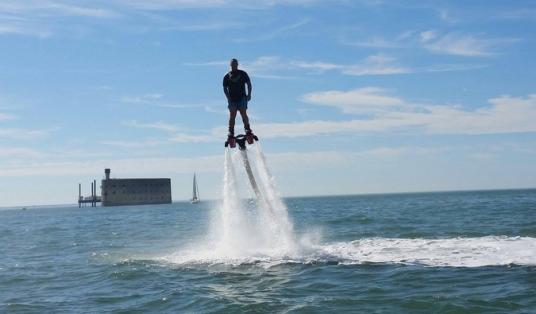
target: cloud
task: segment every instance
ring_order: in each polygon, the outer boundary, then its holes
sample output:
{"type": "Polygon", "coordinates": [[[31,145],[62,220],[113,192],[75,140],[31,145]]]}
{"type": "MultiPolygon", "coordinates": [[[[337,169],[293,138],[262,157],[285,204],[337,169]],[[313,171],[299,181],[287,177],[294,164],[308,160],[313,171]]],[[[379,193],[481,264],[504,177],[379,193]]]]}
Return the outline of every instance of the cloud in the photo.
{"type": "Polygon", "coordinates": [[[453,33],[449,33],[440,37],[428,35],[423,36],[423,34],[430,34],[431,31],[421,33],[421,38],[425,48],[430,51],[435,53],[456,55],[473,57],[482,56],[490,56],[494,54],[491,49],[491,48],[495,46],[496,41],[485,39],[481,39],[473,36],[453,33]]]}
{"type": "Polygon", "coordinates": [[[46,38],[51,36],[52,32],[48,30],[43,26],[29,25],[17,22],[13,23],[6,23],[0,21],[0,35],[4,34],[7,35],[20,35],[31,36],[41,38],[46,38]]]}
{"type": "Polygon", "coordinates": [[[187,62],[182,64],[182,65],[187,66],[206,66],[210,67],[214,66],[221,67],[225,66],[229,66],[230,62],[229,60],[225,61],[216,61],[198,62],[187,62]]]}
{"type": "MultiPolygon", "coordinates": [[[[356,63],[337,63],[322,61],[286,60],[277,56],[262,56],[250,61],[241,62],[242,68],[248,71],[252,76],[260,78],[277,79],[296,79],[301,76],[296,76],[299,70],[306,71],[305,75],[317,75],[329,71],[336,71],[344,75],[358,76],[392,75],[423,72],[461,71],[481,68],[485,66],[480,64],[439,64],[423,67],[408,67],[399,65],[396,58],[383,54],[373,54],[356,63]]],[[[229,62],[217,61],[198,63],[195,65],[202,66],[223,66],[229,62]]]]}
{"type": "Polygon", "coordinates": [[[99,19],[106,19],[115,18],[121,16],[117,12],[110,9],[105,9],[100,7],[72,4],[61,1],[33,0],[21,1],[5,0],[0,2],[0,35],[18,35],[31,36],[41,38],[47,38],[53,35],[53,30],[66,25],[65,18],[76,17],[99,19]]]}
{"type": "MultiPolygon", "coordinates": [[[[171,141],[179,143],[189,143],[210,142],[214,142],[222,136],[218,137],[213,135],[195,135],[187,134],[179,133],[181,134],[177,134],[170,139],[171,141]]],[[[222,134],[226,134],[224,131],[223,133],[219,133],[222,134]]]]}
{"type": "Polygon", "coordinates": [[[41,139],[47,137],[49,134],[49,130],[32,130],[16,128],[0,128],[0,139],[28,140],[41,139]]]}
{"type": "Polygon", "coordinates": [[[0,3],[0,13],[16,15],[20,14],[27,18],[30,14],[34,14],[39,17],[48,16],[77,16],[97,18],[110,18],[120,16],[116,12],[107,9],[84,6],[69,4],[59,1],[33,0],[19,1],[5,0],[0,3]]]}
{"type": "Polygon", "coordinates": [[[387,75],[407,73],[413,72],[408,68],[395,65],[395,58],[381,54],[377,54],[375,55],[371,55],[360,62],[352,64],[341,64],[319,61],[310,62],[300,61],[290,61],[289,66],[316,71],[320,73],[325,71],[336,70],[343,74],[353,76],[376,75],[387,75]]]}
{"type": "Polygon", "coordinates": [[[163,96],[163,95],[156,93],[149,93],[151,94],[146,94],[138,96],[125,96],[121,98],[121,101],[125,103],[140,104],[153,104],[157,101],[161,100],[163,96]]]}
{"type": "Polygon", "coordinates": [[[86,161],[35,162],[26,162],[17,164],[13,164],[8,167],[0,166],[0,176],[18,177],[31,176],[73,176],[94,175],[102,172],[104,168],[112,168],[115,174],[127,174],[131,176],[140,176],[169,175],[179,173],[191,173],[193,169],[198,169],[198,172],[215,172],[220,171],[222,160],[222,156],[202,156],[194,158],[136,158],[114,159],[105,159],[86,161]]]}
{"type": "Polygon", "coordinates": [[[422,42],[428,42],[433,39],[437,37],[437,33],[436,32],[432,30],[427,30],[429,31],[424,31],[420,33],[420,38],[422,42]]]}
{"type": "Polygon", "coordinates": [[[350,46],[354,46],[372,48],[395,48],[399,47],[399,43],[398,45],[395,41],[389,41],[383,38],[379,37],[374,37],[366,41],[358,41],[342,40],[342,43],[350,46]]]}
{"type": "Polygon", "coordinates": [[[164,31],[199,32],[206,31],[217,31],[235,28],[242,28],[248,25],[238,20],[227,19],[223,18],[217,19],[217,18],[208,20],[204,18],[194,15],[187,19],[177,19],[173,17],[170,17],[166,14],[147,12],[136,12],[136,16],[144,19],[143,28],[141,28],[147,30],[153,28],[157,30],[164,31]]]}
{"type": "Polygon", "coordinates": [[[145,140],[130,141],[126,140],[111,140],[99,141],[98,143],[102,145],[111,146],[121,148],[142,148],[162,145],[170,142],[168,142],[160,140],[151,139],[147,139],[145,140]]]}
{"type": "Polygon", "coordinates": [[[450,23],[457,23],[458,21],[458,19],[454,18],[449,10],[445,9],[441,9],[438,11],[439,17],[440,19],[445,22],[450,23]]]}
{"type": "MultiPolygon", "coordinates": [[[[482,134],[505,133],[536,132],[536,100],[536,94],[532,94],[525,97],[516,97],[505,95],[493,98],[488,100],[488,105],[470,109],[457,105],[444,105],[415,103],[393,95],[391,91],[377,87],[365,87],[348,91],[332,90],[307,93],[300,98],[303,102],[318,106],[333,107],[348,115],[359,115],[360,119],[316,120],[310,120],[289,122],[259,123],[254,125],[255,132],[266,139],[306,137],[310,136],[339,134],[354,135],[366,133],[412,132],[427,134],[482,134]]],[[[223,126],[214,128],[207,132],[194,134],[184,133],[175,134],[168,141],[183,143],[217,142],[227,130],[223,126]]],[[[147,124],[142,127],[159,127],[153,124],[147,124]]],[[[169,127],[169,131],[175,130],[169,127]]]]}
{"type": "Polygon", "coordinates": [[[484,38],[474,35],[455,32],[446,33],[442,34],[435,30],[427,30],[419,32],[412,30],[408,30],[398,35],[394,38],[388,39],[381,37],[373,37],[369,40],[353,41],[345,39],[340,42],[347,45],[375,48],[423,48],[433,53],[471,57],[484,57],[496,55],[497,53],[496,49],[501,45],[515,42],[519,39],[511,38],[484,38]]]}
{"type": "MultiPolygon", "coordinates": [[[[488,100],[489,105],[471,109],[456,105],[435,105],[414,103],[392,95],[388,90],[376,87],[366,87],[347,91],[341,91],[335,90],[314,92],[303,95],[301,100],[312,105],[333,107],[346,114],[353,115],[360,115],[360,119],[318,120],[311,120],[275,123],[259,123],[254,125],[254,131],[265,139],[307,137],[311,136],[340,134],[353,135],[368,133],[413,132],[428,134],[492,134],[507,133],[536,132],[536,98],[536,94],[532,94],[525,97],[516,97],[505,95],[488,100]]],[[[195,134],[179,133],[169,140],[182,143],[217,142],[226,131],[226,127],[215,127],[207,133],[195,134]]]]}
{"type": "Polygon", "coordinates": [[[198,31],[212,31],[223,30],[233,28],[240,28],[246,25],[242,23],[224,22],[212,22],[208,23],[204,23],[184,25],[180,25],[170,26],[163,28],[163,30],[173,30],[193,32],[198,31]]]}
{"type": "Polygon", "coordinates": [[[305,102],[317,105],[328,106],[339,108],[342,112],[354,114],[375,113],[394,108],[408,106],[402,99],[389,95],[385,89],[374,87],[367,87],[348,91],[329,91],[308,93],[301,97],[304,102],[305,102]]]}
{"type": "MultiPolygon", "coordinates": [[[[218,173],[222,171],[223,156],[219,155],[208,155],[206,156],[184,157],[149,157],[114,159],[101,159],[86,161],[28,162],[28,161],[13,163],[8,166],[0,165],[0,176],[6,177],[47,176],[75,176],[94,175],[102,172],[104,168],[112,168],[115,174],[127,174],[131,176],[148,176],[163,175],[168,176],[176,174],[190,173],[194,170],[198,173],[218,173]]],[[[267,154],[273,169],[277,171],[295,171],[306,170],[312,167],[342,167],[356,160],[371,158],[375,160],[379,158],[390,159],[406,155],[426,155],[435,154],[444,150],[435,148],[419,147],[377,147],[354,152],[327,151],[291,152],[267,154]]]]}
{"type": "Polygon", "coordinates": [[[174,132],[179,131],[180,127],[160,121],[152,123],[141,123],[135,120],[131,120],[129,121],[123,121],[122,123],[123,125],[135,128],[146,128],[153,129],[170,132],[174,132]]]}
{"type": "MultiPolygon", "coordinates": [[[[369,119],[342,121],[307,121],[294,124],[297,130],[293,131],[292,125],[278,124],[278,129],[287,131],[279,135],[296,133],[300,136],[344,132],[354,133],[361,132],[382,132],[400,129],[422,129],[425,133],[440,134],[476,134],[501,133],[536,132],[536,103],[536,94],[529,95],[525,98],[521,97],[502,96],[488,100],[490,105],[472,110],[463,109],[459,106],[445,105],[430,105],[412,104],[399,98],[393,97],[387,94],[381,89],[369,87],[346,92],[336,91],[331,91],[311,93],[304,96],[303,100],[310,103],[336,107],[347,113],[369,113],[373,117],[369,119]]],[[[273,128],[267,126],[268,131],[273,128]]]]}
{"type": "Polygon", "coordinates": [[[0,121],[11,120],[17,119],[18,117],[14,115],[5,113],[1,113],[0,111],[0,121]]]}
{"type": "Polygon", "coordinates": [[[290,61],[288,68],[295,68],[311,70],[315,73],[322,73],[328,71],[339,71],[341,74],[355,76],[378,75],[391,75],[424,72],[462,71],[481,68],[486,66],[479,64],[439,64],[422,67],[409,67],[398,65],[396,58],[383,54],[377,54],[369,56],[360,62],[352,64],[342,64],[320,61],[309,62],[305,61],[290,61]]]}
{"type": "Polygon", "coordinates": [[[493,18],[500,19],[512,20],[531,19],[536,19],[536,9],[534,8],[518,8],[520,9],[506,10],[502,10],[494,15],[493,18]]]}
{"type": "Polygon", "coordinates": [[[22,159],[29,158],[38,158],[46,156],[46,154],[44,153],[31,148],[21,147],[4,147],[0,146],[0,158],[24,158],[22,159]]]}
{"type": "Polygon", "coordinates": [[[302,27],[310,22],[310,19],[303,19],[296,22],[280,27],[260,35],[256,36],[252,36],[243,38],[239,38],[234,40],[236,42],[244,42],[265,41],[270,40],[281,36],[285,36],[294,30],[302,27]]]}
{"type": "MultiPolygon", "coordinates": [[[[501,96],[489,100],[489,106],[480,107],[473,110],[451,105],[431,105],[413,104],[402,99],[389,95],[384,89],[370,87],[349,91],[331,91],[310,93],[304,96],[302,100],[318,105],[332,106],[350,114],[367,114],[367,118],[334,121],[326,120],[310,120],[297,122],[256,124],[254,128],[264,138],[290,138],[337,134],[354,134],[410,131],[428,134],[484,134],[505,133],[536,132],[536,123],[536,95],[532,94],[526,97],[501,96]]],[[[214,132],[224,132],[223,128],[214,132]]]]}
{"type": "MultiPolygon", "coordinates": [[[[262,56],[250,61],[249,60],[243,61],[239,60],[243,69],[249,72],[251,76],[270,79],[294,79],[298,78],[296,75],[297,70],[308,71],[308,74],[317,74],[329,71],[337,71],[345,75],[357,76],[372,75],[388,75],[408,73],[415,71],[409,68],[396,65],[396,59],[392,57],[381,54],[377,54],[369,56],[360,62],[349,64],[336,63],[321,61],[290,60],[286,60],[278,56],[262,56]]],[[[192,66],[216,66],[221,67],[228,65],[228,61],[207,61],[209,62],[191,63],[186,63],[183,65],[192,66]]]]}
{"type": "MultiPolygon", "coordinates": [[[[205,103],[176,103],[165,101],[163,95],[158,93],[148,93],[148,94],[133,96],[124,96],[119,100],[123,103],[130,104],[135,104],[146,105],[164,108],[184,109],[189,108],[201,108],[205,109],[214,103],[212,101],[205,103]]],[[[211,112],[210,110],[206,110],[207,112],[211,112]]]]}
{"type": "Polygon", "coordinates": [[[169,10],[192,9],[221,8],[232,8],[255,9],[284,5],[287,6],[305,5],[317,2],[319,0],[252,0],[248,1],[232,0],[155,0],[151,1],[139,0],[116,0],[115,2],[134,9],[141,10],[169,10]]]}
{"type": "Polygon", "coordinates": [[[373,75],[387,75],[409,73],[414,71],[408,68],[394,65],[395,58],[390,57],[383,55],[373,55],[366,58],[362,63],[354,64],[342,69],[342,73],[345,74],[354,76],[373,75]]]}

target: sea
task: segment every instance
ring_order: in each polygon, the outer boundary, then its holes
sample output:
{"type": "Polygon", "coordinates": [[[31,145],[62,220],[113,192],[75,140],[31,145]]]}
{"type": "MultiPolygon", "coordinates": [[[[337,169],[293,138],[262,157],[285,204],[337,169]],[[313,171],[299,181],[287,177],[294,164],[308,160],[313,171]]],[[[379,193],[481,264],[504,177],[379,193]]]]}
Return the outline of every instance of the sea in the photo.
{"type": "Polygon", "coordinates": [[[274,177],[256,174],[264,200],[238,195],[240,179],[248,187],[237,153],[228,153],[226,159],[221,200],[192,204],[185,202],[157,205],[104,207],[50,206],[0,210],[0,313],[536,313],[536,189],[512,190],[387,194],[291,198],[279,198],[274,177]]]}

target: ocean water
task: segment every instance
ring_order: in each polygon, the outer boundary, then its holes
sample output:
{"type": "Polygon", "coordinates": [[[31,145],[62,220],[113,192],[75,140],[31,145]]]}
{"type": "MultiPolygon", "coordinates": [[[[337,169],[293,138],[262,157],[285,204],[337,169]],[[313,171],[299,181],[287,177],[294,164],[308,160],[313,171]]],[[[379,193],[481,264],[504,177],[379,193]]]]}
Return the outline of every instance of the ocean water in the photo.
{"type": "Polygon", "coordinates": [[[319,197],[281,199],[259,146],[251,150],[249,157],[262,198],[256,200],[244,170],[241,152],[226,152],[221,201],[159,205],[85,208],[55,207],[0,210],[0,313],[364,313],[536,313],[536,190],[483,191],[319,197]]]}

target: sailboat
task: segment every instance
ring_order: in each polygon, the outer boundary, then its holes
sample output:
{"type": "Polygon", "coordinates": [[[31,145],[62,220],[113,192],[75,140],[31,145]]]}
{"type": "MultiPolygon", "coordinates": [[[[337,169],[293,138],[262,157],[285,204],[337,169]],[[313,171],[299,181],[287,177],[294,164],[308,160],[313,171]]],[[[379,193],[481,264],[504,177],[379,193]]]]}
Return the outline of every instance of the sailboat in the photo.
{"type": "Polygon", "coordinates": [[[195,204],[200,202],[199,196],[199,192],[196,177],[195,173],[194,172],[193,183],[193,196],[190,203],[195,204]]]}

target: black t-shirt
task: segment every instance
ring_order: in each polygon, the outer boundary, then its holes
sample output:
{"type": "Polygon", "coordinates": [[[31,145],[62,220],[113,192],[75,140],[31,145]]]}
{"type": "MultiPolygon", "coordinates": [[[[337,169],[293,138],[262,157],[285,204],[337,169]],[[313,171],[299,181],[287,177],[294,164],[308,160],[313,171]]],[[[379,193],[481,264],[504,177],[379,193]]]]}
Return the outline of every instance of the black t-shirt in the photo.
{"type": "Polygon", "coordinates": [[[239,70],[231,71],[226,74],[223,79],[223,86],[228,88],[230,99],[236,101],[247,95],[246,94],[245,84],[251,80],[248,75],[245,71],[239,70]]]}

